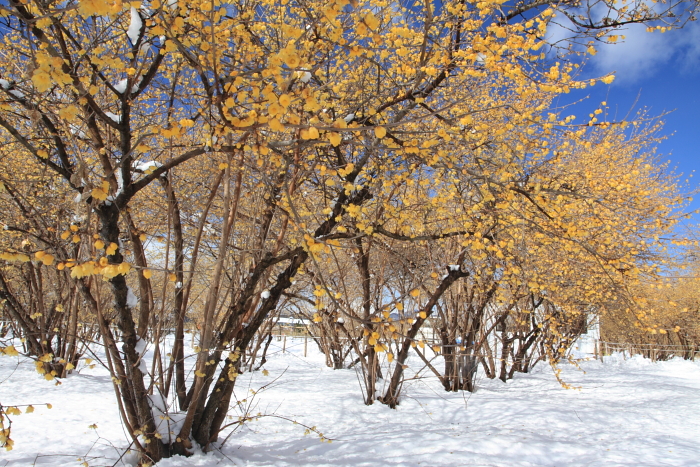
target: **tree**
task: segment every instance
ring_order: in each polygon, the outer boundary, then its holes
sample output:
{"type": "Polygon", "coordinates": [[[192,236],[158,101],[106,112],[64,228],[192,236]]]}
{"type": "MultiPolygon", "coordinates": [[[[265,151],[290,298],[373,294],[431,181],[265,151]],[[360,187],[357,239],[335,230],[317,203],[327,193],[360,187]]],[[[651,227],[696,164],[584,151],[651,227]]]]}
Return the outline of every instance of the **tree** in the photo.
{"type": "MultiPolygon", "coordinates": [[[[542,52],[547,24],[567,5],[530,1],[504,12],[498,2],[423,4],[299,1],[222,2],[212,1],[123,4],[118,0],[97,0],[63,3],[10,0],[4,11],[1,126],[13,152],[20,153],[32,170],[43,170],[60,190],[73,194],[87,214],[76,232],[81,247],[76,253],[62,250],[69,241],[37,244],[35,252],[53,255],[75,281],[101,276],[110,286],[107,301],[95,279],[80,289],[98,321],[125,424],[145,462],[191,452],[193,442],[205,447],[216,440],[227,413],[243,352],[309,262],[324,262],[335,248],[349,246],[365,252],[374,235],[408,243],[462,237],[463,248],[444,277],[413,297],[419,314],[402,337],[385,402],[396,406],[404,361],[422,323],[453,284],[471,274],[462,264],[468,252],[479,257],[500,252],[492,230],[510,228],[507,212],[520,213],[514,229],[543,222],[541,248],[563,249],[575,244],[574,252],[596,262],[601,252],[590,251],[589,238],[573,240],[585,197],[558,181],[570,173],[557,171],[562,160],[588,154],[579,148],[607,149],[593,126],[571,127],[571,120],[548,112],[556,95],[592,84],[575,80],[576,66],[565,62],[549,63],[542,52]],[[194,311],[201,328],[193,381],[188,387],[183,353],[185,319],[194,311]],[[150,400],[176,400],[177,433],[155,415],[150,400]],[[174,346],[167,351],[163,335],[166,320],[175,322],[174,346]],[[154,347],[156,358],[150,371],[141,364],[146,342],[154,347]],[[110,328],[113,319],[120,332],[120,347],[110,328]],[[198,288],[206,295],[199,300],[191,294],[198,288]]],[[[670,17],[638,4],[616,7],[617,17],[581,19],[572,15],[579,37],[603,39],[618,25],[670,17]]],[[[626,255],[601,266],[601,274],[625,268],[626,255]]],[[[592,82],[611,82],[612,74],[592,82]]],[[[364,326],[385,326],[371,319],[364,326]]]]}

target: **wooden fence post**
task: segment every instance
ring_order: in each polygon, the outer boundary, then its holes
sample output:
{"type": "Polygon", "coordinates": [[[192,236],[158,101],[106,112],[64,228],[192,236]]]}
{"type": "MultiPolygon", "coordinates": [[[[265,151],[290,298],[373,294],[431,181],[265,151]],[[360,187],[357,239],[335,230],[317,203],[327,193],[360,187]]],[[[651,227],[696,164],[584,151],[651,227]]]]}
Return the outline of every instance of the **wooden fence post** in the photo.
{"type": "Polygon", "coordinates": [[[594,359],[597,360],[598,358],[598,340],[594,340],[594,359]]]}
{"type": "Polygon", "coordinates": [[[304,341],[304,357],[307,357],[307,348],[308,338],[309,337],[305,336],[304,341]]]}

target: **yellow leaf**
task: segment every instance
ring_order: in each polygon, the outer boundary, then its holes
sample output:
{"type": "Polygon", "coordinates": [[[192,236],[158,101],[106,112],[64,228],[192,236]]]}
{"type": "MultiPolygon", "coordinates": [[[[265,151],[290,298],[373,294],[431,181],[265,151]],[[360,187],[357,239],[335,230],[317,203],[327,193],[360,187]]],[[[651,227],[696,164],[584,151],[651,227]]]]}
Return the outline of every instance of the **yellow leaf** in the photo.
{"type": "Polygon", "coordinates": [[[372,12],[370,12],[364,17],[364,21],[365,23],[370,29],[375,30],[377,29],[379,25],[379,21],[376,17],[372,12]]]}
{"type": "Polygon", "coordinates": [[[383,127],[376,127],[374,130],[375,136],[378,138],[383,138],[386,134],[386,129],[383,127]]]}
{"type": "Polygon", "coordinates": [[[342,139],[341,135],[335,132],[331,132],[327,134],[328,138],[328,139],[333,146],[336,147],[341,143],[342,139]]]}
{"type": "Polygon", "coordinates": [[[152,276],[152,271],[148,269],[144,269],[142,272],[143,277],[147,279],[150,279],[152,276]]]}
{"type": "Polygon", "coordinates": [[[279,104],[286,108],[291,104],[291,97],[287,94],[282,94],[279,98],[278,100],[279,104]]]}
{"type": "Polygon", "coordinates": [[[284,130],[284,125],[276,118],[274,118],[268,122],[268,124],[271,130],[276,131],[280,131],[284,130]]]}
{"type": "Polygon", "coordinates": [[[113,242],[112,241],[108,247],[107,246],[106,253],[109,257],[110,256],[115,254],[118,248],[118,245],[115,243],[113,242]]]}
{"type": "Polygon", "coordinates": [[[2,353],[9,356],[16,356],[20,354],[18,352],[13,345],[8,346],[3,349],[0,349],[0,353],[2,353]]]}
{"type": "Polygon", "coordinates": [[[50,74],[45,71],[38,69],[32,76],[32,81],[38,92],[42,92],[47,91],[51,86],[51,79],[50,74]]]}
{"type": "Polygon", "coordinates": [[[108,195],[103,189],[99,188],[94,188],[91,193],[91,196],[98,200],[103,201],[107,199],[108,195]]]}

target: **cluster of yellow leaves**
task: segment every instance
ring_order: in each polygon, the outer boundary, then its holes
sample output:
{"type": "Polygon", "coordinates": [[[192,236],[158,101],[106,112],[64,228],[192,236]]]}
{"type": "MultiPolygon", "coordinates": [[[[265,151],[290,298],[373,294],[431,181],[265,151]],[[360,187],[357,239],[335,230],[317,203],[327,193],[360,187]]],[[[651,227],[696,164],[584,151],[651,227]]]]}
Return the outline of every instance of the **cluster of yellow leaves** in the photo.
{"type": "MultiPolygon", "coordinates": [[[[71,272],[71,277],[78,278],[87,277],[93,275],[101,275],[106,280],[110,279],[119,275],[126,275],[132,270],[132,266],[128,262],[124,262],[117,264],[109,264],[106,257],[102,257],[99,261],[89,261],[78,264],[74,264],[70,266],[71,272]]],[[[71,264],[72,263],[68,263],[67,266],[71,264]]]]}
{"type": "Polygon", "coordinates": [[[20,415],[21,411],[16,407],[4,407],[0,405],[0,447],[4,447],[8,451],[12,451],[14,444],[14,440],[10,439],[11,431],[9,423],[7,427],[5,425],[7,417],[11,415],[20,415]]]}
{"type": "MultiPolygon", "coordinates": [[[[11,451],[14,446],[14,440],[10,438],[11,434],[11,429],[9,421],[9,416],[18,416],[22,414],[22,412],[18,406],[4,406],[0,405],[0,447],[4,447],[7,451],[11,451]]],[[[27,405],[24,413],[28,414],[33,413],[35,409],[33,405],[27,405]]],[[[48,409],[52,408],[52,404],[45,404],[48,409]]]]}
{"type": "Polygon", "coordinates": [[[22,253],[1,252],[3,253],[0,253],[0,259],[7,261],[29,262],[32,259],[27,255],[23,253],[22,253]]]}
{"type": "Polygon", "coordinates": [[[14,356],[18,356],[20,354],[19,353],[14,346],[15,345],[11,345],[4,347],[0,347],[0,355],[14,356]]]}
{"type": "Polygon", "coordinates": [[[63,59],[45,52],[36,53],[35,59],[36,67],[32,75],[32,81],[38,92],[45,92],[55,83],[61,85],[68,85],[72,83],[72,79],[70,75],[64,72],[65,63],[63,59]]]}
{"type": "Polygon", "coordinates": [[[122,0],[81,0],[78,4],[78,12],[85,18],[97,15],[98,16],[113,16],[121,12],[124,6],[122,0]]]}
{"type": "Polygon", "coordinates": [[[109,192],[109,186],[110,188],[109,182],[105,180],[99,187],[95,187],[92,191],[92,197],[100,201],[104,201],[107,199],[109,192]]]}
{"type": "Polygon", "coordinates": [[[39,251],[35,253],[35,255],[36,259],[40,260],[45,266],[50,266],[53,264],[55,257],[49,253],[47,253],[43,251],[39,251]]]}

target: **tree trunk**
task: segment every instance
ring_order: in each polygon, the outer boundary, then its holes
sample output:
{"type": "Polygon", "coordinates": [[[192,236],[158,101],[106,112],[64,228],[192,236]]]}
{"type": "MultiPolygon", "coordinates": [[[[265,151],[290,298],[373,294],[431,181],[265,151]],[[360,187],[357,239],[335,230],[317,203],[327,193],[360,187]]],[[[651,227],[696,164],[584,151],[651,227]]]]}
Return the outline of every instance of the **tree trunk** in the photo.
{"type": "MultiPolygon", "coordinates": [[[[404,365],[412,344],[425,321],[432,313],[436,303],[445,292],[454,282],[463,277],[467,277],[470,274],[459,269],[448,268],[448,274],[442,281],[436,290],[432,295],[422,310],[425,314],[426,318],[422,318],[419,316],[409,330],[396,359],[397,363],[394,368],[390,383],[384,396],[382,397],[381,402],[394,408],[398,405],[404,365]]],[[[460,256],[460,264],[462,259],[460,256]]]]}

